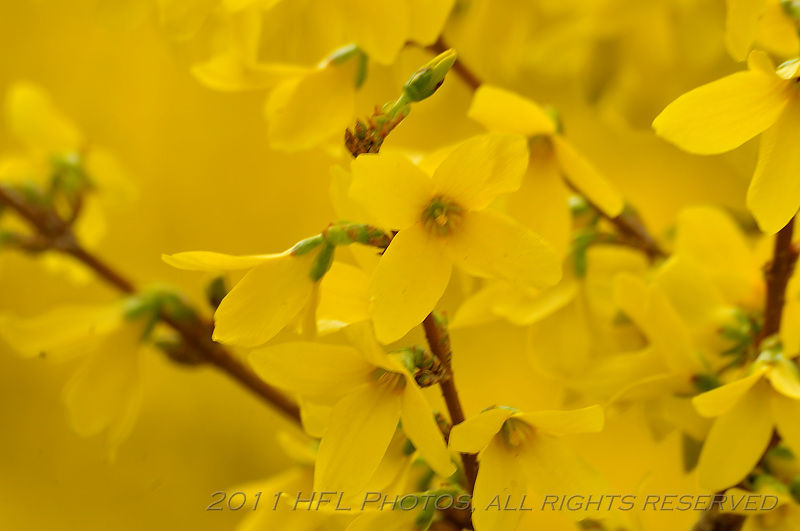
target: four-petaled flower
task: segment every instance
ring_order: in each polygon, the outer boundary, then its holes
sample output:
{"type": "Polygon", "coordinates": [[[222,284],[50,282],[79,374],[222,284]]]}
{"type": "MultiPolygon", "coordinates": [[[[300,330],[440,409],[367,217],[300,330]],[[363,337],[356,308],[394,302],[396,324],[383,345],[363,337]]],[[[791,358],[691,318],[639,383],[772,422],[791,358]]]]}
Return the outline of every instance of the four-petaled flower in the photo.
{"type": "Polygon", "coordinates": [[[518,190],[527,165],[528,153],[524,139],[519,135],[493,134],[471,138],[455,149],[430,176],[403,157],[395,154],[361,155],[352,164],[353,180],[349,194],[385,226],[399,230],[376,267],[369,286],[371,311],[377,337],[386,344],[398,339],[423,320],[434,307],[446,288],[454,264],[475,276],[504,279],[523,289],[537,289],[557,283],[561,276],[559,260],[551,245],[541,237],[508,218],[485,209],[496,196],[518,190]]]}

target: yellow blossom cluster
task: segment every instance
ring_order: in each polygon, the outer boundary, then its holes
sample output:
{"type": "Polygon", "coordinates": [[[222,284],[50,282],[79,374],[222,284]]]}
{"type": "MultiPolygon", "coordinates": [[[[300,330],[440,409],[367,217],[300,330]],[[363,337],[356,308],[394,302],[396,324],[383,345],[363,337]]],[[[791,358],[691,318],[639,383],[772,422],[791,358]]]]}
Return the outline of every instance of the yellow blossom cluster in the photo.
{"type": "Polygon", "coordinates": [[[800,2],[789,0],[81,0],[67,3],[46,1],[0,5],[2,124],[0,128],[0,357],[7,435],[0,448],[0,507],[9,526],[21,529],[204,529],[338,531],[690,530],[800,531],[800,239],[794,226],[800,203],[800,2]],[[86,512],[86,499],[104,507],[86,512]]]}

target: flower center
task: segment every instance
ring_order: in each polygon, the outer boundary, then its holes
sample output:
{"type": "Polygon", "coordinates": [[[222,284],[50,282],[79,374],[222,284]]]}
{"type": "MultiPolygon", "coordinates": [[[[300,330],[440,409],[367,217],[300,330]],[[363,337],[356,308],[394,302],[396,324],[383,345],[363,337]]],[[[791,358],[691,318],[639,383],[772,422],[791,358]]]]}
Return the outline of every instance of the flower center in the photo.
{"type": "Polygon", "coordinates": [[[430,203],[424,208],[421,219],[424,225],[431,234],[439,236],[447,236],[451,234],[460,227],[463,215],[463,208],[458,204],[443,196],[437,195],[431,199],[430,203]]]}
{"type": "Polygon", "coordinates": [[[501,432],[506,442],[510,447],[517,448],[535,436],[536,428],[525,422],[514,418],[510,418],[504,422],[501,432]]]}
{"type": "Polygon", "coordinates": [[[400,373],[390,371],[380,368],[375,370],[374,376],[379,385],[388,387],[391,389],[399,391],[405,387],[405,377],[400,373]]]}

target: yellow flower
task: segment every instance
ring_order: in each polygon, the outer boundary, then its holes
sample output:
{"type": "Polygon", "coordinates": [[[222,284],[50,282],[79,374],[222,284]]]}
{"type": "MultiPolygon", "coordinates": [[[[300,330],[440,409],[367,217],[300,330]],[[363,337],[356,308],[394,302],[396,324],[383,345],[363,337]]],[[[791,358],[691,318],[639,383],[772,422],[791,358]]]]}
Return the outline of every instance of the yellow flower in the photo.
{"type": "Polygon", "coordinates": [[[762,231],[772,234],[784,227],[800,207],[800,152],[796,148],[800,140],[800,104],[797,87],[800,76],[800,58],[784,63],[776,71],[764,52],[752,52],[748,59],[748,71],[736,73],[688,92],[669,105],[652,123],[656,133],[686,151],[699,154],[713,154],[732,150],[762,132],[758,162],[747,195],[747,205],[756,219],[762,231]]]}
{"type": "Polygon", "coordinates": [[[598,405],[581,409],[569,411],[544,411],[521,413],[509,408],[492,408],[453,427],[449,442],[450,448],[463,453],[480,453],[480,465],[473,497],[473,521],[476,531],[509,531],[515,529],[521,515],[519,511],[501,510],[509,495],[510,504],[518,504],[529,489],[540,495],[599,495],[606,491],[606,481],[571,449],[558,439],[557,435],[602,431],[604,414],[598,405]],[[500,496],[500,506],[493,501],[500,496]]]}
{"type": "Polygon", "coordinates": [[[215,323],[213,339],[218,342],[246,347],[253,347],[263,344],[273,337],[293,319],[310,300],[316,282],[312,279],[311,271],[314,260],[320,253],[317,249],[298,256],[293,249],[278,254],[235,256],[212,252],[187,252],[161,256],[165,262],[179,269],[199,271],[230,271],[249,270],[242,279],[223,299],[214,315],[215,323]]]}
{"type": "MultiPolygon", "coordinates": [[[[11,133],[25,149],[20,153],[3,154],[0,158],[0,181],[14,185],[33,185],[44,198],[54,189],[60,193],[52,193],[52,206],[64,219],[75,215],[75,207],[66,197],[80,196],[80,214],[73,224],[73,230],[83,245],[92,248],[102,239],[106,228],[106,211],[129,202],[135,194],[123,168],[109,152],[87,142],[75,124],[59,110],[47,93],[40,87],[30,82],[18,81],[10,85],[5,102],[6,120],[11,133]]],[[[69,256],[53,253],[44,253],[41,257],[46,267],[54,271],[66,273],[73,281],[87,282],[94,276],[83,264],[69,256]]],[[[15,232],[26,232],[25,225],[13,219],[2,222],[15,232]]]]}
{"type": "Polygon", "coordinates": [[[23,319],[0,314],[0,337],[22,356],[28,358],[37,357],[58,363],[79,356],[86,357],[66,386],[61,396],[68,410],[70,424],[75,432],[86,437],[106,432],[110,460],[115,458],[117,449],[130,433],[141,403],[141,389],[139,379],[139,365],[141,341],[146,324],[145,319],[125,319],[123,305],[117,304],[110,306],[72,306],[57,308],[30,319],[23,319]]]}
{"type": "Polygon", "coordinates": [[[737,484],[747,476],[763,455],[772,437],[773,428],[776,428],[782,439],[796,455],[800,455],[800,425],[797,421],[800,416],[800,374],[794,360],[786,358],[778,349],[773,350],[767,349],[762,352],[748,376],[694,397],[693,402],[698,411],[706,417],[717,417],[705,441],[698,465],[699,480],[702,486],[717,491],[737,484]]]}
{"type": "Polygon", "coordinates": [[[781,0],[727,0],[725,31],[725,44],[731,56],[738,61],[743,61],[755,42],[759,48],[765,49],[780,56],[795,56],[798,52],[798,39],[796,23],[789,15],[781,0]]]}
{"type": "Polygon", "coordinates": [[[530,166],[519,192],[510,199],[509,213],[554,243],[561,256],[565,255],[570,236],[572,222],[568,202],[569,191],[562,180],[567,181],[610,217],[615,217],[622,211],[623,201],[620,195],[595,168],[590,165],[560,133],[554,120],[537,104],[514,93],[489,85],[482,85],[475,93],[468,115],[490,130],[521,134],[536,141],[532,143],[530,166]]]}
{"type": "Polygon", "coordinates": [[[536,234],[507,218],[484,209],[496,196],[518,189],[527,164],[527,151],[524,140],[517,135],[491,134],[470,139],[453,151],[430,176],[401,156],[395,154],[361,155],[352,164],[353,177],[350,195],[385,226],[399,231],[376,266],[370,283],[371,311],[378,339],[385,343],[397,340],[425,318],[434,307],[446,288],[454,265],[473,275],[506,280],[523,289],[535,289],[555,284],[561,276],[559,261],[550,244],[536,234]]]}
{"type": "Polygon", "coordinates": [[[406,366],[395,357],[386,354],[374,340],[363,334],[358,348],[303,342],[293,342],[256,349],[250,355],[250,362],[258,374],[266,381],[277,387],[308,397],[310,401],[335,403],[320,445],[313,490],[361,491],[375,474],[395,433],[398,423],[402,420],[402,429],[433,470],[442,477],[449,477],[455,470],[429,405],[406,366]]]}

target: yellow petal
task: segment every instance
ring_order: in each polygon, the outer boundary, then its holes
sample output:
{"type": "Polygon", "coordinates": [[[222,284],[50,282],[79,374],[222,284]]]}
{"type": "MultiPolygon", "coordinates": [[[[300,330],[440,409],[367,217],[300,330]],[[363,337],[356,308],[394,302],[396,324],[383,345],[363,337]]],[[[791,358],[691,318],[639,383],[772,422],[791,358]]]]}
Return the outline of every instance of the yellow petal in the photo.
{"type": "Polygon", "coordinates": [[[270,88],[281,82],[294,78],[298,78],[310,70],[296,65],[271,63],[267,65],[253,65],[245,63],[238,56],[226,51],[212,57],[205,62],[193,66],[191,71],[200,83],[212,89],[222,91],[238,91],[262,89],[270,88]]]}
{"type": "Polygon", "coordinates": [[[520,454],[520,465],[526,474],[529,487],[536,492],[542,495],[565,495],[580,494],[585,496],[604,494],[608,489],[607,482],[604,477],[590,466],[572,449],[559,439],[541,432],[523,444],[523,450],[520,454]]]}
{"type": "Polygon", "coordinates": [[[561,279],[561,264],[552,246],[539,236],[506,217],[489,211],[472,211],[464,214],[461,227],[443,241],[453,264],[474,275],[487,278],[498,278],[524,289],[532,290],[554,285],[561,279]]]}
{"type": "Polygon", "coordinates": [[[369,286],[371,301],[370,307],[377,338],[384,344],[397,340],[422,321],[432,311],[448,284],[452,267],[439,241],[424,230],[420,223],[399,232],[394,238],[376,267],[369,286]]]}
{"type": "Polygon", "coordinates": [[[160,16],[160,21],[165,30],[176,40],[187,40],[197,33],[216,4],[219,0],[157,0],[160,16]]]}
{"type": "Polygon", "coordinates": [[[772,414],[774,418],[777,429],[782,439],[790,448],[795,456],[800,455],[800,421],[800,400],[790,398],[780,394],[772,394],[772,414]]]}
{"type": "Polygon", "coordinates": [[[67,306],[55,308],[35,317],[24,319],[7,315],[0,315],[0,337],[13,349],[22,356],[27,357],[37,356],[53,361],[60,361],[89,352],[103,336],[120,325],[122,314],[118,306],[106,306],[88,305],[86,306],[67,306]]]}
{"type": "Polygon", "coordinates": [[[320,295],[316,313],[319,333],[328,333],[358,322],[369,320],[369,303],[368,288],[369,278],[360,268],[339,262],[334,262],[331,268],[320,283],[320,295]]]}
{"type": "Polygon", "coordinates": [[[433,44],[441,32],[455,3],[455,0],[407,0],[409,17],[409,28],[408,39],[422,46],[433,44]]]}
{"type": "Polygon", "coordinates": [[[313,252],[299,257],[287,255],[280,259],[271,259],[253,268],[242,279],[225,297],[215,313],[215,327],[213,337],[215,341],[247,347],[259,346],[269,340],[296,316],[309,299],[314,284],[309,274],[313,260],[317,253],[313,252]]]}
{"type": "Polygon", "coordinates": [[[291,392],[322,399],[342,396],[365,384],[371,382],[375,369],[371,364],[367,363],[359,352],[351,347],[307,342],[290,342],[264,347],[252,351],[248,358],[252,367],[261,378],[272,385],[291,392]]]}
{"type": "Polygon", "coordinates": [[[567,253],[571,238],[572,218],[568,204],[569,192],[558,170],[557,164],[552,156],[546,157],[532,157],[526,174],[518,191],[508,197],[507,214],[551,243],[562,260],[567,253]]]}
{"type": "Polygon", "coordinates": [[[726,0],[727,5],[725,29],[725,43],[730,54],[737,61],[743,61],[747,56],[749,50],[754,41],[760,20],[764,13],[766,5],[766,0],[726,0]]]}
{"type": "Polygon", "coordinates": [[[761,378],[767,370],[766,366],[761,368],[749,376],[706,392],[696,396],[692,400],[693,404],[701,415],[708,417],[715,417],[723,414],[730,410],[761,378]]]}
{"type": "Polygon", "coordinates": [[[456,468],[452,462],[441,432],[435,420],[429,404],[425,399],[421,391],[412,378],[408,377],[406,381],[406,385],[403,391],[401,407],[401,418],[403,430],[415,447],[425,459],[428,465],[442,478],[447,478],[455,472],[456,468]]]}
{"type": "Polygon", "coordinates": [[[490,304],[494,313],[504,317],[514,324],[521,326],[533,324],[557,312],[574,300],[578,292],[578,284],[573,277],[569,276],[563,278],[558,284],[533,295],[517,290],[504,292],[501,296],[494,297],[490,304]]]}
{"type": "Polygon", "coordinates": [[[762,132],[775,123],[789,100],[789,86],[779,78],[752,71],[736,73],[695,89],[683,95],[666,107],[652,124],[658,135],[691,153],[704,154],[721,153],[735,148],[762,132]]]}
{"type": "MultiPolygon", "coordinates": [[[[749,301],[761,280],[757,264],[742,232],[731,218],[722,210],[710,207],[693,207],[680,212],[678,220],[678,235],[675,247],[676,254],[690,259],[699,265],[714,278],[727,300],[740,303],[749,301]]],[[[692,298],[696,301],[701,298],[696,292],[692,298]]]]}
{"type": "Polygon", "coordinates": [[[322,439],[319,449],[314,481],[314,491],[330,490],[349,492],[359,491],[365,487],[376,470],[394,435],[400,416],[400,401],[396,391],[387,386],[365,385],[344,397],[334,407],[328,427],[322,439]]]}
{"type": "Polygon", "coordinates": [[[602,408],[596,404],[582,409],[563,411],[543,411],[515,414],[513,418],[518,418],[540,430],[557,434],[596,432],[602,431],[604,422],[604,416],[602,408]]]}
{"type": "Polygon", "coordinates": [[[341,4],[346,10],[347,28],[352,39],[370,58],[382,64],[388,65],[393,63],[408,37],[409,25],[408,5],[406,0],[384,0],[378,3],[371,0],[349,0],[341,4]]]}
{"type": "Polygon", "coordinates": [[[250,269],[269,261],[280,260],[286,260],[287,253],[262,255],[236,256],[213,252],[197,251],[177,253],[172,255],[162,254],[162,260],[168,264],[179,269],[197,271],[226,271],[250,269]]]}
{"type": "Polygon", "coordinates": [[[715,421],[707,437],[700,455],[698,466],[699,481],[701,486],[712,491],[717,491],[737,484],[750,473],[765,451],[772,435],[773,422],[769,414],[770,402],[770,391],[765,382],[755,386],[730,409],[715,421]]]}
{"type": "Polygon", "coordinates": [[[800,101],[796,97],[785,109],[779,120],[762,135],[757,166],[747,194],[747,208],[752,212],[762,231],[768,234],[773,234],[782,229],[796,213],[800,204],[800,181],[797,177],[800,173],[800,152],[797,148],[800,137],[800,101]]]}
{"type": "Polygon", "coordinates": [[[142,324],[126,323],[105,339],[71,378],[64,390],[62,398],[67,407],[71,426],[80,436],[92,436],[107,429],[112,452],[128,435],[139,407],[141,398],[139,387],[139,348],[143,328],[142,324]]]}
{"type": "Polygon", "coordinates": [[[663,289],[657,285],[652,288],[646,309],[646,319],[652,325],[648,327],[649,337],[652,343],[662,354],[667,365],[673,372],[685,374],[693,374],[702,371],[703,367],[696,353],[693,341],[686,324],[681,318],[664,293],[663,289]]]}
{"type": "Polygon", "coordinates": [[[555,124],[551,117],[537,104],[512,92],[490,85],[483,84],[475,91],[471,105],[468,111],[468,116],[490,130],[517,133],[528,137],[536,135],[551,135],[555,133],[555,124]]]}
{"type": "Polygon", "coordinates": [[[396,230],[407,228],[420,220],[423,212],[433,196],[433,185],[429,177],[406,158],[396,153],[362,154],[351,163],[352,181],[349,193],[350,198],[359,203],[377,220],[382,224],[396,230]]]}
{"type": "Polygon", "coordinates": [[[29,148],[43,151],[50,154],[55,153],[62,153],[78,149],[82,142],[81,133],[69,119],[58,109],[44,90],[34,84],[26,82],[17,82],[11,86],[8,92],[6,103],[6,109],[8,124],[12,133],[29,148]]]}
{"type": "Polygon", "coordinates": [[[436,194],[440,194],[468,209],[480,209],[485,207],[498,195],[515,191],[519,188],[527,167],[529,155],[526,143],[522,136],[513,134],[495,133],[471,138],[460,145],[438,166],[432,177],[436,194]]]}
{"type": "Polygon", "coordinates": [[[297,79],[285,81],[273,89],[266,103],[265,112],[268,122],[268,135],[271,146],[275,149],[292,152],[308,149],[318,144],[335,134],[343,134],[344,129],[350,125],[354,112],[355,84],[355,68],[354,61],[349,61],[343,64],[333,64],[297,79]]]}
{"type": "Polygon", "coordinates": [[[785,396],[794,399],[800,399],[800,371],[794,361],[781,357],[771,364],[771,368],[767,371],[766,376],[771,383],[774,389],[785,396]]]}
{"type": "Polygon", "coordinates": [[[475,486],[473,498],[473,522],[477,531],[498,531],[515,530],[521,515],[520,511],[506,510],[502,508],[519,506],[522,496],[526,494],[525,476],[518,460],[500,437],[494,437],[480,456],[480,466],[475,486]]]}
{"type": "Polygon", "coordinates": [[[462,453],[477,453],[484,449],[499,431],[506,420],[513,414],[512,410],[505,408],[492,408],[480,414],[452,427],[449,442],[449,448],[462,453]]]}
{"type": "Polygon", "coordinates": [[[566,178],[577,191],[588,199],[609,217],[615,217],[621,213],[625,203],[618,191],[590,164],[576,151],[572,145],[559,135],[552,137],[553,145],[560,167],[566,178]]]}

